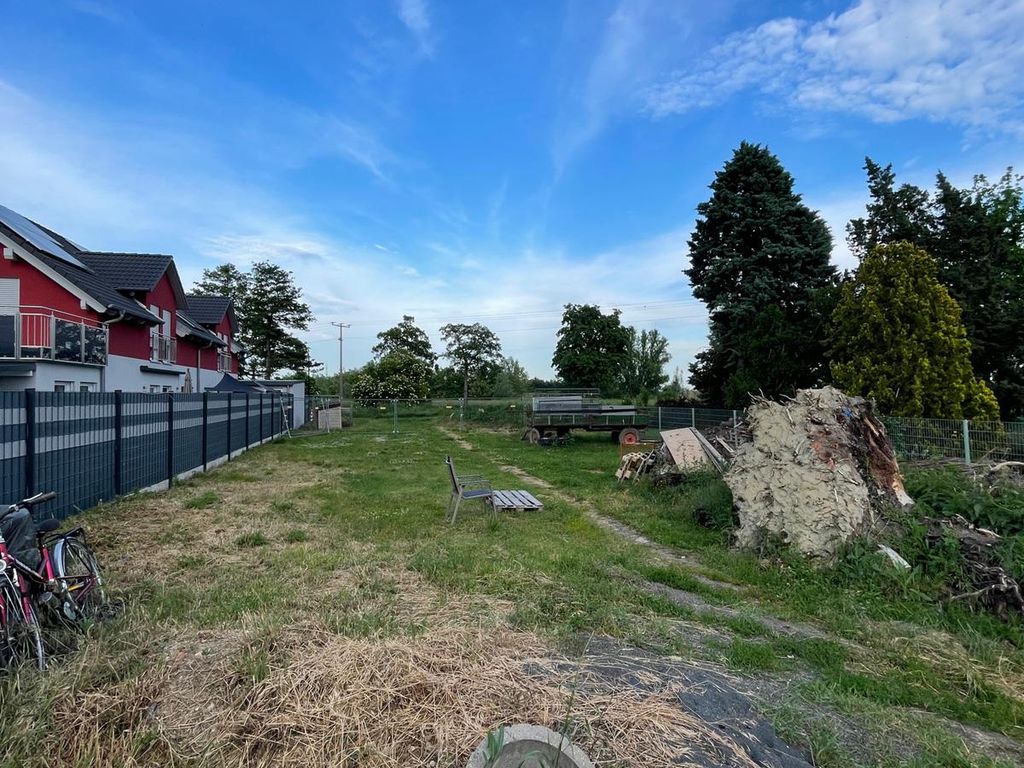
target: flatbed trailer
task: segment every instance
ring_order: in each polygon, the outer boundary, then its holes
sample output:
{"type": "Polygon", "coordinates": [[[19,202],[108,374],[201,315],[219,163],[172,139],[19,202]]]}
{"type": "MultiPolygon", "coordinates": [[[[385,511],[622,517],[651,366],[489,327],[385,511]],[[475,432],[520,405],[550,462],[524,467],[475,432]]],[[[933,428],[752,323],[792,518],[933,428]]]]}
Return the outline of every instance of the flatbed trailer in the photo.
{"type": "Polygon", "coordinates": [[[640,442],[642,431],[648,427],[647,415],[638,413],[635,408],[615,406],[597,406],[564,411],[536,410],[528,416],[528,424],[523,436],[524,440],[533,444],[539,444],[549,439],[562,440],[573,430],[582,430],[590,432],[609,432],[612,440],[623,445],[632,445],[640,442]]]}

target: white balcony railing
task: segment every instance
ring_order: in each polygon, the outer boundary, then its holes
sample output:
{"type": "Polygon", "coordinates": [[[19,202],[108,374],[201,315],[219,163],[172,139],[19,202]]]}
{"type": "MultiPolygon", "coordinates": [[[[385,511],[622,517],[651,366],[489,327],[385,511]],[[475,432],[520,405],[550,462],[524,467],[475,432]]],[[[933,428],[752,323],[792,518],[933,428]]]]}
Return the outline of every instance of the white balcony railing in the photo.
{"type": "Polygon", "coordinates": [[[162,334],[151,334],[151,360],[173,363],[176,363],[176,340],[169,336],[162,334]]]}
{"type": "Polygon", "coordinates": [[[19,312],[0,312],[0,359],[40,359],[96,365],[105,365],[108,357],[108,329],[96,321],[41,307],[23,307],[19,312]]]}

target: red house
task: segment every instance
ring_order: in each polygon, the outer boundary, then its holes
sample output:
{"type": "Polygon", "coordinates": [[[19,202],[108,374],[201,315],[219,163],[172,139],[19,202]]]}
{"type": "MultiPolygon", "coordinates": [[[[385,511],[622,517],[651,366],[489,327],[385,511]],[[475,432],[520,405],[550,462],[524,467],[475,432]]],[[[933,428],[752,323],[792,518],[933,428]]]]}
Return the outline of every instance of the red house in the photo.
{"type": "Polygon", "coordinates": [[[230,299],[218,297],[195,297],[195,306],[201,317],[195,317],[170,255],[88,251],[72,241],[0,205],[0,389],[35,389],[59,391],[134,391],[157,392],[198,391],[214,386],[225,373],[237,373],[236,325],[230,299]]]}

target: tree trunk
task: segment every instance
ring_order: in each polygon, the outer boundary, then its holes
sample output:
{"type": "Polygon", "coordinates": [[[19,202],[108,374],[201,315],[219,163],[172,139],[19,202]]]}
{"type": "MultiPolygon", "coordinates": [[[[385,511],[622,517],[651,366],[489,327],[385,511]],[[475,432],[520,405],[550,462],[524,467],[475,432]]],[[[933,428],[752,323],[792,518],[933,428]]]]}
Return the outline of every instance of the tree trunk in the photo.
{"type": "Polygon", "coordinates": [[[462,404],[463,416],[464,418],[468,403],[468,383],[469,375],[468,368],[464,368],[464,382],[462,404]]]}

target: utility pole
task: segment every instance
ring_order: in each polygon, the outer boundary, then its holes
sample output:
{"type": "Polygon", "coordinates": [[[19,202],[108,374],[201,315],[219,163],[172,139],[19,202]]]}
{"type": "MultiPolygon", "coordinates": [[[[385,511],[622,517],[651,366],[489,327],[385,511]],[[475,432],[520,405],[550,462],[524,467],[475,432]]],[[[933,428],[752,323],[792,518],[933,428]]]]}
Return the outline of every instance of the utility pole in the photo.
{"type": "Polygon", "coordinates": [[[344,393],[343,384],[343,330],[351,326],[346,323],[332,322],[331,324],[339,328],[339,421],[343,420],[341,408],[342,406],[344,393]]]}

